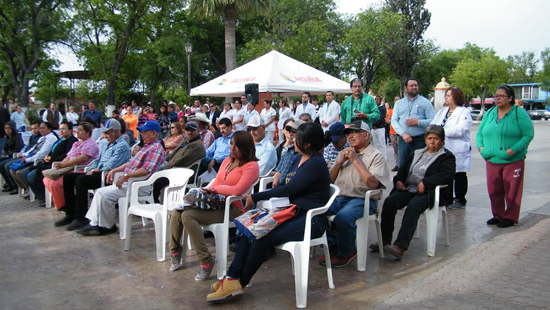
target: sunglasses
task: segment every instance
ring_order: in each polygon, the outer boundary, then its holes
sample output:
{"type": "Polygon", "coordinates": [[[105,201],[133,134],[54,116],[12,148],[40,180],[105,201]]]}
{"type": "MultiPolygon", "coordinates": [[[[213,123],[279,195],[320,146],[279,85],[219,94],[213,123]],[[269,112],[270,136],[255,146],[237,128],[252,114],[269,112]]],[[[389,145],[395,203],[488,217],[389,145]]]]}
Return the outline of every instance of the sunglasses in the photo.
{"type": "Polygon", "coordinates": [[[292,133],[296,133],[297,130],[289,126],[288,125],[285,129],[287,132],[292,133]]]}

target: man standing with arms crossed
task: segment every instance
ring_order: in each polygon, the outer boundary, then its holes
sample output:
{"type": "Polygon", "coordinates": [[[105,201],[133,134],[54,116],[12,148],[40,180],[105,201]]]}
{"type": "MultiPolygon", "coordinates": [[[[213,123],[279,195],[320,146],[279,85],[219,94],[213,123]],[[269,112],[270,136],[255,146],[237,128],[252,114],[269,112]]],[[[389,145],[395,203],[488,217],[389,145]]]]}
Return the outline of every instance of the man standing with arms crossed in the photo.
{"type": "Polygon", "coordinates": [[[435,116],[435,111],[430,101],[424,97],[418,94],[418,81],[412,78],[408,78],[405,83],[405,92],[406,96],[400,100],[396,102],[391,120],[391,124],[399,137],[398,145],[399,161],[399,167],[403,166],[408,156],[416,150],[425,147],[424,133],[426,128],[435,116]]]}

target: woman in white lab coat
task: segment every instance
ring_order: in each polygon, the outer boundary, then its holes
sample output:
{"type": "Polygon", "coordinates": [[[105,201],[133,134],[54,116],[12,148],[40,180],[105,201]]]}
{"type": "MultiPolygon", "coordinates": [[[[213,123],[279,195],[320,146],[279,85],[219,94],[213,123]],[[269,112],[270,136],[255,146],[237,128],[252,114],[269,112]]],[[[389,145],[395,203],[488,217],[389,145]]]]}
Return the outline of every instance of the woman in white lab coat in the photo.
{"type": "Polygon", "coordinates": [[[454,179],[454,203],[448,208],[453,209],[461,209],[465,208],[467,202],[465,197],[467,192],[468,185],[467,174],[470,170],[472,144],[470,137],[470,128],[472,124],[472,119],[469,110],[463,106],[465,102],[465,98],[463,93],[458,87],[448,88],[445,95],[445,100],[446,106],[439,110],[430,124],[440,125],[444,127],[446,140],[445,143],[445,148],[451,151],[456,156],[456,171],[454,179]]]}

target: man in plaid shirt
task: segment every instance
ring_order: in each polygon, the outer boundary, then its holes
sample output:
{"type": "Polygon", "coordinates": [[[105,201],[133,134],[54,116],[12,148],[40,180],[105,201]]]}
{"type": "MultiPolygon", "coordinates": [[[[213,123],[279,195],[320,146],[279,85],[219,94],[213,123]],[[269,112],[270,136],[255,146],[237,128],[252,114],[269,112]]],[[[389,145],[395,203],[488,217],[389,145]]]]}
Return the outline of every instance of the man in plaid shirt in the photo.
{"type": "MultiPolygon", "coordinates": [[[[115,184],[99,189],[94,196],[86,216],[90,221],[89,225],[75,231],[80,234],[86,236],[95,236],[118,232],[118,229],[114,222],[116,214],[115,205],[119,199],[126,196],[128,179],[132,178],[143,177],[158,171],[165,160],[166,155],[165,151],[160,142],[159,135],[161,129],[160,124],[155,121],[148,121],[144,126],[136,128],[141,132],[144,145],[129,163],[124,164],[110,171],[106,179],[106,183],[113,183],[113,178],[115,173],[124,171],[124,175],[119,178],[115,184]]],[[[142,187],[139,191],[140,196],[150,195],[151,187],[142,187]]]]}

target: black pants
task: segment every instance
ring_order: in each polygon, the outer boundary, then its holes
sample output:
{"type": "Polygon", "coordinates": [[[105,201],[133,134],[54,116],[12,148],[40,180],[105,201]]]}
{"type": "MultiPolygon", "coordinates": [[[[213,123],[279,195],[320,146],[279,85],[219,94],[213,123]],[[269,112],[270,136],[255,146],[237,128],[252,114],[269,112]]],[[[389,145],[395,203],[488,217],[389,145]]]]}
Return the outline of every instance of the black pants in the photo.
{"type": "Polygon", "coordinates": [[[466,172],[456,172],[454,178],[454,187],[455,199],[459,201],[462,205],[466,205],[467,201],[465,197],[467,192],[468,186],[468,181],[466,172]]]}
{"type": "Polygon", "coordinates": [[[411,193],[407,191],[396,191],[385,199],[381,216],[381,225],[382,237],[384,245],[388,245],[391,244],[393,234],[395,218],[397,211],[407,206],[402,220],[402,224],[394,244],[407,249],[413,237],[416,230],[419,217],[429,206],[429,196],[426,194],[421,194],[411,193]]]}
{"type": "Polygon", "coordinates": [[[101,179],[102,173],[98,172],[91,175],[87,175],[83,173],[71,173],[64,175],[63,180],[65,203],[65,209],[66,215],[80,221],[84,220],[88,209],[88,189],[96,189],[101,187],[101,179]]]}
{"type": "Polygon", "coordinates": [[[164,188],[169,185],[170,182],[169,182],[168,178],[164,177],[157,179],[153,184],[153,196],[155,204],[160,202],[160,194],[163,188],[164,188]]]}

